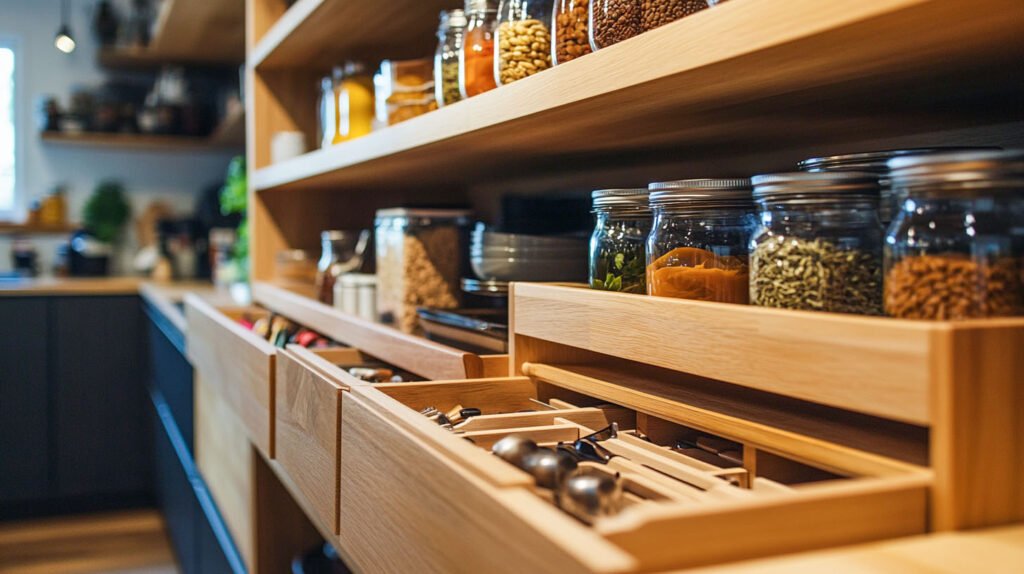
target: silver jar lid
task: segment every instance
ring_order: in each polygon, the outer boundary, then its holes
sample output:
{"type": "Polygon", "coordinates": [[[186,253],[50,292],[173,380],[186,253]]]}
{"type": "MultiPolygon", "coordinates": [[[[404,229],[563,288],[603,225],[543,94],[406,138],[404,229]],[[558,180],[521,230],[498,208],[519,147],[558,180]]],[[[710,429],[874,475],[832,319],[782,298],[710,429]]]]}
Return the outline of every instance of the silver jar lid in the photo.
{"type": "Polygon", "coordinates": [[[691,206],[695,208],[734,207],[753,206],[751,179],[747,178],[706,179],[691,179],[651,183],[648,188],[651,192],[649,202],[652,208],[669,205],[684,206],[691,206]]]}
{"type": "Polygon", "coordinates": [[[466,14],[480,13],[493,11],[497,11],[497,4],[496,0],[465,0],[464,10],[466,14]]]}
{"type": "Polygon", "coordinates": [[[969,194],[974,190],[982,191],[1000,188],[1024,194],[1024,149],[961,152],[935,155],[898,157],[889,162],[892,183],[895,187],[933,190],[937,192],[946,190],[969,194]]]}
{"type": "Polygon", "coordinates": [[[449,29],[457,29],[466,27],[468,22],[465,11],[461,9],[452,9],[441,13],[447,16],[447,22],[449,29]]]}
{"type": "Polygon", "coordinates": [[[857,171],[884,174],[888,173],[888,161],[898,157],[926,155],[1001,149],[993,147],[954,147],[931,147],[883,150],[809,158],[798,163],[798,168],[802,171],[857,171]]]}
{"type": "Polygon", "coordinates": [[[605,189],[593,191],[591,195],[594,208],[638,208],[647,209],[649,193],[647,189],[641,188],[624,188],[620,189],[605,189]]]}
{"type": "Polygon", "coordinates": [[[754,189],[753,196],[756,201],[763,204],[772,203],[808,204],[871,200],[878,200],[880,193],[879,175],[867,172],[847,172],[794,172],[759,175],[751,178],[754,189]]]}

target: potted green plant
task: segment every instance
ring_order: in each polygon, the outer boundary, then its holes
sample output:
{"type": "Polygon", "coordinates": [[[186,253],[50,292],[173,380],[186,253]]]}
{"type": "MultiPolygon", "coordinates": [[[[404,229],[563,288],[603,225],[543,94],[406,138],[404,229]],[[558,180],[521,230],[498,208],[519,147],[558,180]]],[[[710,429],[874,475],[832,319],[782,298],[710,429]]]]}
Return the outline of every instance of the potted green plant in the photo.
{"type": "Polygon", "coordinates": [[[71,241],[69,266],[72,275],[87,276],[104,275],[108,273],[110,256],[114,251],[113,247],[130,215],[130,206],[125,198],[123,185],[114,181],[104,181],[99,184],[84,206],[83,215],[84,229],[73,236],[71,241]]]}

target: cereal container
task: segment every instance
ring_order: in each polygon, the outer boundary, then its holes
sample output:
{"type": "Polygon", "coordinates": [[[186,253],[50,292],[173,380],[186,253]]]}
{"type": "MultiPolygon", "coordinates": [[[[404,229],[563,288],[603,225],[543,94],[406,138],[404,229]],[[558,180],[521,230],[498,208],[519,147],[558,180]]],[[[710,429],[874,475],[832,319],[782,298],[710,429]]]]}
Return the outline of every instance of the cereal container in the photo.
{"type": "Polygon", "coordinates": [[[962,152],[938,155],[900,157],[889,161],[891,182],[897,195],[905,199],[888,232],[885,251],[886,260],[885,311],[889,316],[928,320],[950,320],[1023,315],[1024,309],[1024,235],[1021,228],[1024,200],[1024,150],[962,152]]]}
{"type": "Polygon", "coordinates": [[[505,85],[548,69],[552,66],[551,32],[548,27],[551,23],[551,0],[502,0],[499,5],[498,24],[495,39],[494,77],[497,85],[505,85]]]}
{"type": "Polygon", "coordinates": [[[452,308],[458,307],[459,283],[462,272],[470,212],[464,210],[395,208],[377,211],[376,220],[376,253],[378,284],[378,313],[382,322],[392,324],[404,332],[415,332],[418,326],[417,307],[452,308]]]}
{"type": "Polygon", "coordinates": [[[552,18],[551,32],[553,36],[552,49],[552,64],[557,65],[590,53],[591,49],[588,30],[589,26],[589,16],[591,0],[555,0],[552,18]]]}

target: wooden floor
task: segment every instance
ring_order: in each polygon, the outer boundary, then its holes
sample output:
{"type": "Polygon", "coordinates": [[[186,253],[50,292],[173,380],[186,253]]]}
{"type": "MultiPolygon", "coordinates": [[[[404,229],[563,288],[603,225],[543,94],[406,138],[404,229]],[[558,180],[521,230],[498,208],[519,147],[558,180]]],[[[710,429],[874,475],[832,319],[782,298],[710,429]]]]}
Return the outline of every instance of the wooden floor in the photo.
{"type": "Polygon", "coordinates": [[[156,511],[132,511],[97,515],[0,524],[0,573],[5,574],[176,574],[178,570],[164,530],[162,519],[156,511]]]}

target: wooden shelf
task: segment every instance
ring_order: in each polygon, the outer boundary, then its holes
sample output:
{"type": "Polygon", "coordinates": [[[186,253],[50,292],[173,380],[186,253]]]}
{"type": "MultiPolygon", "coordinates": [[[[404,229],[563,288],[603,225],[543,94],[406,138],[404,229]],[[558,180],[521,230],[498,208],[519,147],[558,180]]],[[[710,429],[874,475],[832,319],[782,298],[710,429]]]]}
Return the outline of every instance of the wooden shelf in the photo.
{"type": "MultiPolygon", "coordinates": [[[[1024,84],[1006,77],[1024,55],[1024,14],[1016,0],[984,0],[970,3],[939,0],[835,0],[734,0],[516,83],[371,134],[363,138],[255,170],[252,181],[256,190],[393,184],[464,184],[543,172],[595,171],[610,163],[619,166],[671,161],[701,169],[700,175],[733,174],[742,167],[754,168],[788,150],[826,152],[852,142],[1023,120],[1024,84]]],[[[321,18],[283,18],[251,56],[250,63],[288,65],[331,42],[313,34],[314,30],[329,29],[321,18]]],[[[322,2],[303,0],[292,9],[307,9],[322,2]]],[[[794,151],[787,163],[803,158],[794,151]]]]}
{"type": "Polygon", "coordinates": [[[242,138],[237,137],[237,129],[244,129],[244,120],[235,119],[231,122],[243,124],[241,128],[230,127],[235,133],[230,132],[221,133],[220,127],[209,137],[200,137],[169,135],[150,135],[122,133],[85,132],[79,133],[45,132],[40,133],[41,139],[48,144],[107,148],[118,148],[142,151],[195,151],[229,149],[235,148],[240,149],[244,146],[244,130],[242,138]]]}
{"type": "Polygon", "coordinates": [[[165,0],[158,15],[151,43],[145,48],[114,48],[101,50],[99,57],[100,65],[107,68],[136,69],[149,69],[171,64],[215,66],[241,64],[245,59],[245,0],[165,0]]]}
{"type": "Polygon", "coordinates": [[[0,222],[0,235],[59,235],[72,233],[81,227],[71,223],[67,223],[60,225],[45,225],[21,223],[0,222]]]}
{"type": "Polygon", "coordinates": [[[368,0],[299,0],[271,27],[255,46],[250,56],[250,65],[263,69],[302,68],[326,69],[347,59],[377,60],[391,58],[401,59],[431,56],[436,45],[436,33],[439,12],[444,9],[462,7],[463,3],[458,0],[402,0],[381,3],[368,0]]]}
{"type": "Polygon", "coordinates": [[[252,288],[254,301],[294,321],[333,339],[356,348],[383,361],[429,379],[460,379],[486,376],[497,366],[502,367],[507,364],[507,358],[482,357],[433,342],[423,338],[401,332],[396,329],[341,312],[306,296],[268,283],[254,282],[252,288]]]}

